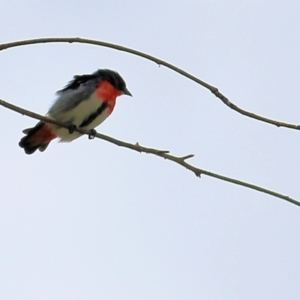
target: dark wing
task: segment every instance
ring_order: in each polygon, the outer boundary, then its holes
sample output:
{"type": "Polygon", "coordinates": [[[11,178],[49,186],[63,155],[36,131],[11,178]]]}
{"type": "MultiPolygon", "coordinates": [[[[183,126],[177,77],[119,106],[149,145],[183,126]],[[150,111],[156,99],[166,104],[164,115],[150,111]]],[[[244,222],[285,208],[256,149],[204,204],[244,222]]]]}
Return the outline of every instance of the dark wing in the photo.
{"type": "Polygon", "coordinates": [[[89,75],[78,75],[74,76],[74,79],[67,84],[62,90],[60,90],[57,92],[58,94],[64,92],[68,90],[75,90],[79,88],[82,84],[86,83],[91,80],[97,78],[97,76],[93,74],[89,75]]]}

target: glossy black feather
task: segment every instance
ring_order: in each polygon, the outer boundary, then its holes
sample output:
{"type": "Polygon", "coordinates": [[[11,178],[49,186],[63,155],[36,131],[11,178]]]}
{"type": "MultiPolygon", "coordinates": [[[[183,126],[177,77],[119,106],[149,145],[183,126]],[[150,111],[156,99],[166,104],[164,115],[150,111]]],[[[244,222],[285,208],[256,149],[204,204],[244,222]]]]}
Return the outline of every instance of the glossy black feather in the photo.
{"type": "Polygon", "coordinates": [[[107,81],[114,86],[117,90],[122,91],[124,91],[126,88],[126,84],[122,77],[116,72],[111,70],[105,69],[100,69],[94,73],[92,74],[95,75],[102,81],[107,81]]]}
{"type": "Polygon", "coordinates": [[[69,90],[74,90],[78,89],[81,85],[88,82],[88,81],[97,79],[97,76],[93,74],[89,75],[78,75],[74,76],[74,80],[71,81],[61,90],[58,92],[63,92],[69,90]]]}
{"type": "Polygon", "coordinates": [[[126,88],[126,84],[122,77],[116,72],[111,70],[105,69],[100,69],[95,72],[95,73],[87,75],[88,74],[82,75],[78,75],[74,76],[74,79],[67,84],[63,89],[59,91],[59,93],[64,92],[68,90],[75,90],[79,88],[82,84],[85,84],[91,80],[95,80],[99,82],[103,81],[107,81],[114,86],[117,90],[124,91],[126,88]]]}

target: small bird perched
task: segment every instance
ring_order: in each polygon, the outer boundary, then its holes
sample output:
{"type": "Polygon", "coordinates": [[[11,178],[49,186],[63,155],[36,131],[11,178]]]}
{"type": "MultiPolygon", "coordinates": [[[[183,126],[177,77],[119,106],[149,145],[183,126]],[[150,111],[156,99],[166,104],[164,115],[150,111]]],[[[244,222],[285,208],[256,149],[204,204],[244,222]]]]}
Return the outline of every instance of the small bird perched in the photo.
{"type": "Polygon", "coordinates": [[[24,148],[25,154],[32,154],[38,149],[43,152],[52,140],[58,137],[63,142],[70,142],[82,135],[70,129],[78,128],[85,129],[93,131],[95,127],[101,124],[112,112],[115,106],[116,98],[122,94],[132,96],[126,87],[126,84],[122,77],[116,72],[108,69],[101,69],[89,75],[74,76],[74,79],[67,84],[63,89],[57,92],[58,97],[45,116],[52,118],[52,119],[70,124],[69,130],[56,125],[46,123],[41,121],[37,123],[35,127],[22,130],[25,135],[19,142],[19,147],[24,148]]]}

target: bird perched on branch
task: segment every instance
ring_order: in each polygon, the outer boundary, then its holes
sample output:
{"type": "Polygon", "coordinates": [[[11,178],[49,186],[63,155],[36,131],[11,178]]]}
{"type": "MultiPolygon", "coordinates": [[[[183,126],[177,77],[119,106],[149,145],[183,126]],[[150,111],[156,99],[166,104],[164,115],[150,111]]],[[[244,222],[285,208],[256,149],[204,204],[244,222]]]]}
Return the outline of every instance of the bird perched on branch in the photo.
{"type": "Polygon", "coordinates": [[[101,69],[92,74],[76,76],[61,90],[57,92],[58,97],[47,113],[46,116],[58,121],[70,124],[70,130],[56,125],[46,123],[42,121],[38,122],[35,127],[26,129],[22,132],[27,135],[19,141],[19,146],[24,149],[26,154],[32,154],[38,149],[43,152],[52,140],[58,137],[63,142],[69,142],[81,136],[79,132],[74,132],[75,127],[83,129],[92,130],[103,122],[112,112],[115,106],[116,98],[121,95],[127,95],[132,96],[126,87],[126,84],[122,77],[116,72],[108,69],[101,69]]]}

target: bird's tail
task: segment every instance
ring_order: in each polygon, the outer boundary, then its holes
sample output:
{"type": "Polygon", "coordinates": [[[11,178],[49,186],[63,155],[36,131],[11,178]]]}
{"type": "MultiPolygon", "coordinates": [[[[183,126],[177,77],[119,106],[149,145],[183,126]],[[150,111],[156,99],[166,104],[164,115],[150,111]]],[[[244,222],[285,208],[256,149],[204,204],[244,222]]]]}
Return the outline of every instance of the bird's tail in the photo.
{"type": "Polygon", "coordinates": [[[23,133],[27,135],[20,140],[19,145],[22,149],[23,148],[26,154],[31,154],[35,152],[38,148],[40,151],[44,151],[47,147],[51,140],[57,137],[57,136],[53,131],[52,126],[43,122],[39,122],[35,127],[23,130],[23,133]]]}

